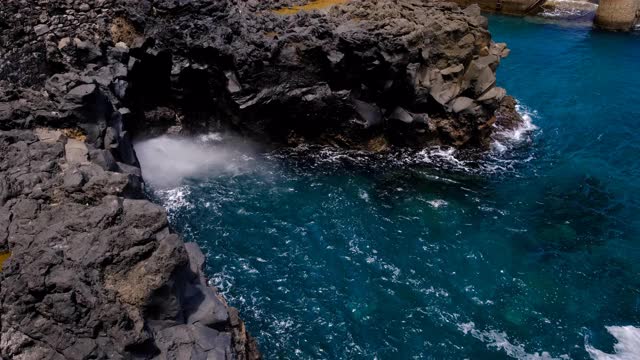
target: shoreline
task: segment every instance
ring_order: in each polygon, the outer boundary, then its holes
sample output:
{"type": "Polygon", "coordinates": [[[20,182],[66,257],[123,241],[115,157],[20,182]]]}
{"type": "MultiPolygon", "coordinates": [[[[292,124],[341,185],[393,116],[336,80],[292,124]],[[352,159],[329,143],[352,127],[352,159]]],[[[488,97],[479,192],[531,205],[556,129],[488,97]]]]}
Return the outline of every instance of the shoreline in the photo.
{"type": "Polygon", "coordinates": [[[1,333],[0,356],[11,358],[49,356],[53,358],[150,358],[168,356],[259,359],[261,355],[237,313],[207,284],[202,269],[205,259],[197,245],[183,242],[168,226],[166,210],[148,200],[132,140],[135,136],[168,133],[197,134],[224,125],[248,137],[283,146],[310,143],[380,152],[394,145],[415,148],[438,145],[487,149],[494,124],[514,128],[522,121],[505,89],[495,87],[495,73],[501,59],[509,54],[505,44],[494,44],[477,5],[462,10],[450,4],[347,3],[323,13],[294,13],[302,28],[291,30],[288,18],[266,11],[261,4],[190,1],[185,7],[126,7],[118,0],[105,1],[95,5],[59,3],[26,8],[11,0],[0,15],[10,26],[1,28],[3,45],[0,52],[0,214],[0,252],[11,252],[0,273],[1,333]],[[173,31],[177,26],[184,29],[183,36],[173,31]]]}

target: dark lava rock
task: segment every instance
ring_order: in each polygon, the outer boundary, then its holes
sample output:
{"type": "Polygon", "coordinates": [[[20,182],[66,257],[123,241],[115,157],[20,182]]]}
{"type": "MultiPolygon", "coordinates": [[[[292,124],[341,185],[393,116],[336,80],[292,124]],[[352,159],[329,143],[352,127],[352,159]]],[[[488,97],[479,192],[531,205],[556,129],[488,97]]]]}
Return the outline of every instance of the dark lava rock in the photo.
{"type": "MultiPolygon", "coordinates": [[[[178,125],[186,132],[207,131],[223,123],[240,132],[280,143],[313,142],[363,148],[372,139],[382,137],[389,143],[400,146],[422,146],[440,144],[459,146],[487,146],[490,132],[485,131],[506,94],[505,90],[495,87],[495,72],[501,58],[509,54],[504,45],[491,42],[486,20],[475,5],[462,11],[452,4],[435,1],[404,0],[400,1],[351,1],[329,9],[285,15],[273,10],[292,2],[269,2],[237,1],[232,3],[203,1],[189,1],[157,9],[172,16],[145,17],[142,47],[132,49],[131,56],[138,60],[132,68],[130,94],[136,113],[147,114],[148,120],[166,129],[178,125]],[[398,106],[422,121],[399,123],[393,120],[398,106]],[[176,115],[159,120],[149,110],[160,107],[172,108],[176,115]],[[454,111],[460,98],[472,100],[462,111],[454,111]],[[211,21],[214,9],[219,11],[220,21],[211,21]]],[[[146,7],[129,9],[129,19],[140,19],[146,7]]]]}
{"type": "Polygon", "coordinates": [[[0,56],[0,77],[20,86],[29,85],[36,89],[46,85],[38,105],[30,101],[33,96],[22,95],[0,107],[0,119],[13,117],[13,123],[58,121],[73,124],[80,123],[94,143],[114,110],[126,106],[133,120],[122,128],[134,134],[173,132],[197,133],[225,128],[279,144],[295,145],[300,141],[364,148],[374,138],[394,145],[420,147],[431,145],[487,147],[491,131],[485,131],[506,96],[504,89],[495,87],[495,72],[501,58],[509,54],[504,44],[493,44],[480,8],[473,5],[463,10],[447,2],[415,0],[348,1],[328,9],[282,13],[276,9],[308,1],[228,1],[220,0],[148,1],[104,0],[83,11],[56,2],[25,9],[12,0],[0,12],[7,26],[2,32],[5,47],[0,56]],[[48,34],[20,33],[15,14],[50,28],[48,34]],[[27,119],[16,115],[24,108],[56,108],[54,112],[27,119]],[[399,107],[419,121],[396,121],[399,107]],[[45,23],[42,12],[49,14],[45,23]]]}
{"type": "Polygon", "coordinates": [[[140,177],[111,171],[100,151],[83,142],[56,135],[59,130],[33,130],[0,131],[0,206],[0,252],[11,251],[11,256],[0,273],[1,338],[0,355],[6,359],[128,359],[132,358],[185,359],[254,359],[259,357],[255,344],[237,318],[237,312],[228,306],[215,289],[208,286],[202,271],[204,257],[195,244],[185,244],[169,229],[165,210],[144,199],[140,177]]]}

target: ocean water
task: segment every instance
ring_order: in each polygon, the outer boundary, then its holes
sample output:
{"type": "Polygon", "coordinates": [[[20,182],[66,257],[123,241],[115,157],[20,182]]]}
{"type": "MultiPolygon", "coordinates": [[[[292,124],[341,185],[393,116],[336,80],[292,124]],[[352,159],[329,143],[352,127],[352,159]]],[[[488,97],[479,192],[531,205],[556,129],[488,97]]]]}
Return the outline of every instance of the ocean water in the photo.
{"type": "Polygon", "coordinates": [[[268,359],[640,359],[640,35],[598,32],[586,27],[525,21],[517,18],[490,17],[490,27],[496,41],[506,41],[513,52],[500,66],[498,82],[517,98],[528,123],[516,131],[499,133],[490,154],[470,161],[464,154],[445,148],[371,156],[362,153],[313,148],[264,153],[258,147],[221,133],[195,139],[156,138],[136,145],[152,195],[169,210],[171,225],[189,241],[198,242],[207,254],[207,274],[240,313],[268,359]]]}

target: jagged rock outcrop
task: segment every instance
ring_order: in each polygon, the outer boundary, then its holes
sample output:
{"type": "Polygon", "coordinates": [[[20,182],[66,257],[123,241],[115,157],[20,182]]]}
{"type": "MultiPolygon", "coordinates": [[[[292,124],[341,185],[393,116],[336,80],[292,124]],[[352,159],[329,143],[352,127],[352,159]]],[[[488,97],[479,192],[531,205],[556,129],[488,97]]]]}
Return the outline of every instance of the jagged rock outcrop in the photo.
{"type": "MultiPolygon", "coordinates": [[[[18,69],[34,69],[33,59],[43,59],[37,68],[59,74],[45,82],[49,96],[66,96],[71,100],[92,95],[93,85],[108,88],[107,95],[116,108],[126,107],[127,117],[136,119],[123,127],[127,130],[137,132],[153,127],[165,131],[199,132],[224,125],[240,132],[281,143],[312,141],[350,147],[365,147],[371,139],[393,145],[425,146],[431,144],[482,146],[487,144],[495,119],[493,115],[507,92],[495,87],[495,71],[500,59],[509,53],[503,44],[492,44],[485,19],[476,5],[462,10],[449,3],[414,0],[390,1],[349,1],[322,12],[301,12],[289,16],[272,11],[291,2],[213,1],[186,1],[105,1],[102,10],[88,10],[98,20],[90,28],[69,34],[65,27],[51,31],[53,20],[44,24],[31,24],[26,28],[29,50],[33,55],[23,62],[8,61],[0,69],[4,77],[20,84],[40,84],[44,82],[36,76],[20,77],[18,69]],[[67,96],[67,86],[88,85],[67,96]],[[48,27],[48,32],[35,29],[41,25],[48,27]]],[[[59,122],[70,113],[59,110],[56,115],[42,114],[42,120],[59,122]]],[[[23,59],[19,51],[12,49],[2,57],[23,59]]],[[[4,38],[20,36],[15,29],[6,31],[4,38]]],[[[86,125],[90,134],[105,130],[86,125]]]]}
{"type": "Polygon", "coordinates": [[[100,0],[94,2],[5,0],[0,8],[0,259],[10,254],[0,273],[0,357],[6,359],[150,359],[257,359],[260,355],[234,309],[227,306],[213,288],[208,287],[201,271],[204,258],[195,244],[184,244],[169,228],[164,210],[144,199],[143,183],[131,138],[163,132],[199,132],[225,128],[272,143],[290,145],[308,142],[381,150],[391,146],[423,146],[433,144],[486,147],[494,126],[515,126],[519,120],[513,99],[495,84],[495,72],[501,58],[509,53],[504,44],[492,44],[485,19],[476,5],[462,10],[453,4],[418,0],[342,1],[341,6],[309,12],[277,12],[273,10],[308,1],[100,0]]]}
{"type": "Polygon", "coordinates": [[[202,271],[204,257],[196,244],[186,244],[169,229],[165,210],[144,198],[139,169],[116,162],[111,152],[85,143],[82,138],[68,138],[63,131],[38,128],[34,130],[0,131],[0,253],[10,252],[10,257],[3,265],[0,274],[0,358],[10,359],[255,359],[259,357],[255,343],[247,334],[236,310],[229,307],[215,289],[208,286],[202,271]]]}
{"type": "Polygon", "coordinates": [[[0,359],[256,359],[260,357],[255,341],[247,333],[237,311],[227,305],[215,289],[208,286],[202,270],[205,258],[195,244],[186,244],[169,229],[165,210],[145,199],[140,171],[125,123],[130,113],[122,102],[128,78],[129,49],[123,42],[113,42],[112,35],[127,36],[127,28],[112,30],[119,7],[127,4],[101,0],[95,3],[5,1],[0,11],[0,220],[0,359]]]}
{"type": "MultiPolygon", "coordinates": [[[[182,6],[175,4],[156,10],[166,16],[148,17],[140,28],[144,44],[131,53],[140,60],[139,70],[133,67],[130,94],[138,108],[131,110],[147,118],[144,123],[162,124],[166,127],[178,125],[185,131],[202,131],[223,122],[238,131],[283,143],[318,142],[349,147],[365,147],[372,138],[393,145],[425,146],[431,144],[467,145],[478,146],[486,145],[491,132],[495,111],[506,94],[503,89],[495,88],[495,71],[500,59],[509,53],[504,44],[493,44],[487,29],[487,22],[476,5],[461,11],[451,3],[412,0],[388,1],[348,1],[322,11],[280,14],[277,10],[286,2],[237,1],[223,9],[224,22],[211,22],[211,7],[192,1],[182,6]],[[180,99],[171,104],[158,99],[180,99]]],[[[137,10],[131,10],[127,18],[136,19],[137,10]]]]}

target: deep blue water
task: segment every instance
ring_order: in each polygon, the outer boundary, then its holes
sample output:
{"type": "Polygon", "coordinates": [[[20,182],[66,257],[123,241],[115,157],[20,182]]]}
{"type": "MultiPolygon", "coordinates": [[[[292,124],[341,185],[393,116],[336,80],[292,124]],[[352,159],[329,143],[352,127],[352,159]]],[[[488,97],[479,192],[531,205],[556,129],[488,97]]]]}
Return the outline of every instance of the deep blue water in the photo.
{"type": "MultiPolygon", "coordinates": [[[[147,180],[156,181],[155,194],[169,210],[172,224],[188,241],[197,241],[208,254],[208,273],[233,306],[237,306],[267,359],[590,359],[587,348],[614,353],[615,335],[624,347],[614,359],[637,359],[640,343],[640,132],[640,35],[599,32],[586,28],[530,23],[518,18],[492,17],[489,25],[496,41],[508,43],[512,53],[501,65],[497,81],[521,102],[521,109],[538,128],[502,139],[486,160],[475,162],[456,160],[457,153],[443,149],[370,158],[360,154],[316,149],[305,152],[261,154],[245,146],[202,146],[162,140],[138,146],[147,180]],[[177,178],[188,177],[181,185],[159,182],[168,172],[177,178]],[[167,157],[154,169],[150,163],[160,147],[167,157]],[[182,150],[190,160],[176,168],[182,150]],[[609,329],[604,326],[636,326],[609,329]]],[[[594,358],[605,359],[604,355],[592,350],[594,358]]]]}

